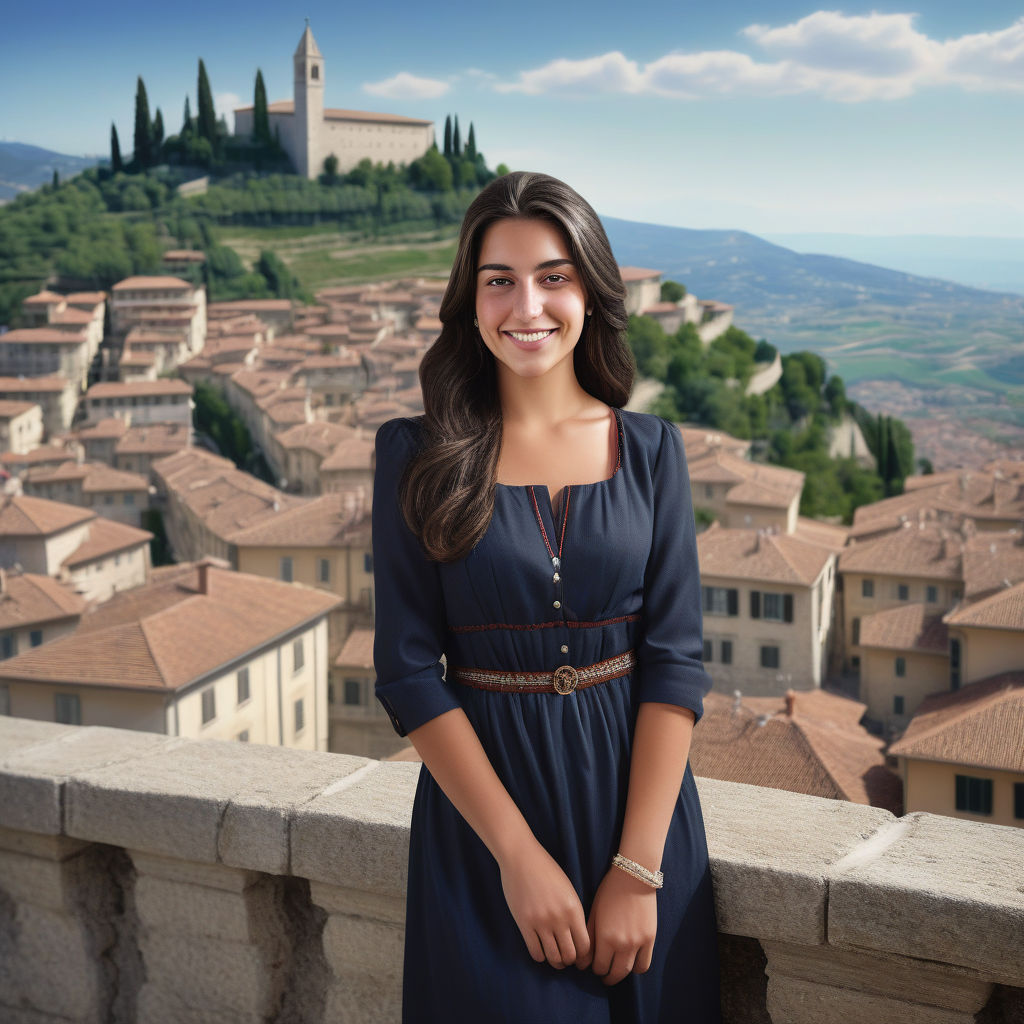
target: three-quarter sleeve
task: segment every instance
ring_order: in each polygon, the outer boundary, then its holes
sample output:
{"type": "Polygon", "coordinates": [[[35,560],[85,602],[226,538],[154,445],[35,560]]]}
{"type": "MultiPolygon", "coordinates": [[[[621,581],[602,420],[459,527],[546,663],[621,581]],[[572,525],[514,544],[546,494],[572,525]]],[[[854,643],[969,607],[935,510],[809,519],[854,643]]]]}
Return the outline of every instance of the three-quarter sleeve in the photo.
{"type": "Polygon", "coordinates": [[[642,636],[638,646],[639,700],[675,704],[691,709],[698,720],[703,715],[703,697],[711,689],[711,679],[703,667],[702,604],[695,528],[686,458],[679,430],[661,416],[662,436],[653,471],[653,512],[652,543],[644,576],[644,604],[642,636]]]}
{"type": "Polygon", "coordinates": [[[412,422],[398,418],[383,423],[376,433],[376,457],[371,518],[375,615],[373,654],[376,677],[375,692],[400,737],[444,712],[460,706],[451,689],[443,678],[441,660],[446,629],[445,607],[437,563],[428,558],[419,539],[404,520],[398,500],[398,488],[405,466],[416,450],[417,440],[412,422]]]}

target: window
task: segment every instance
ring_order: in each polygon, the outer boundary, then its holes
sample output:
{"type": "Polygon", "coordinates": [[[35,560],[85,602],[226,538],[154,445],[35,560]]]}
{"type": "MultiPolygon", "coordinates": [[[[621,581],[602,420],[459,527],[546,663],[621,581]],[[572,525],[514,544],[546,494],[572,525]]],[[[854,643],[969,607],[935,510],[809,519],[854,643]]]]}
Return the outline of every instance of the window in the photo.
{"type": "Polygon", "coordinates": [[[373,564],[372,553],[366,552],[364,555],[364,572],[370,575],[373,571],[373,564]]]}
{"type": "Polygon", "coordinates": [[[793,595],[785,594],[751,591],[750,596],[750,616],[754,619],[763,619],[771,621],[788,622],[793,622],[793,595]]]}
{"type": "MultiPolygon", "coordinates": [[[[1024,783],[1014,783],[1014,817],[1018,819],[1024,819],[1024,783]]],[[[0,703],[0,711],[2,711],[2,703],[0,703]]]]}
{"type": "Polygon", "coordinates": [[[904,715],[904,697],[901,695],[894,695],[893,700],[893,713],[896,715],[904,715]]]}
{"type": "Polygon", "coordinates": [[[80,697],[75,694],[55,694],[55,719],[57,723],[77,725],[81,725],[81,710],[80,697]]]}
{"type": "Polygon", "coordinates": [[[249,667],[247,666],[237,671],[237,703],[241,705],[250,699],[250,688],[249,667]]]}
{"type": "Polygon", "coordinates": [[[906,664],[905,657],[901,656],[895,657],[894,668],[895,676],[901,678],[906,676],[906,664]]]}
{"type": "Polygon", "coordinates": [[[950,676],[950,688],[955,691],[959,689],[961,678],[961,644],[959,639],[951,638],[949,650],[950,676]]]}
{"type": "Polygon", "coordinates": [[[5,716],[10,715],[10,694],[9,687],[5,685],[0,687],[0,714],[5,716]]]}
{"type": "Polygon", "coordinates": [[[858,617],[854,617],[851,624],[851,633],[852,631],[851,641],[853,645],[858,645],[860,642],[860,635],[861,619],[858,617]]]}
{"type": "Polygon", "coordinates": [[[304,726],[304,706],[303,699],[299,698],[294,703],[294,732],[297,734],[303,730],[304,726]]]}
{"type": "Polygon", "coordinates": [[[901,583],[897,587],[897,596],[899,600],[904,601],[909,600],[909,585],[901,583]]]}
{"type": "Polygon", "coordinates": [[[114,503],[114,494],[104,494],[103,504],[107,506],[112,506],[114,503]]]}
{"type": "Polygon", "coordinates": [[[206,724],[214,719],[216,715],[215,706],[215,692],[212,686],[205,689],[202,693],[202,723],[206,724]]]}
{"type": "Polygon", "coordinates": [[[363,703],[362,696],[362,685],[359,679],[346,679],[344,685],[344,703],[347,705],[360,705],[363,703]]]}
{"type": "Polygon", "coordinates": [[[732,664],[732,640],[721,640],[721,657],[720,659],[723,664],[732,664]]]}
{"type": "Polygon", "coordinates": [[[314,81],[319,79],[319,66],[315,64],[311,66],[311,77],[314,81]]]}
{"type": "Polygon", "coordinates": [[[783,616],[782,599],[782,595],[773,593],[763,593],[763,618],[767,620],[778,621],[782,621],[783,616]]]}
{"type": "Polygon", "coordinates": [[[714,486],[710,484],[705,484],[705,497],[709,499],[713,499],[715,492],[714,486]]]}
{"type": "Polygon", "coordinates": [[[286,582],[293,582],[293,559],[289,556],[284,556],[280,558],[279,575],[280,580],[286,582]]]}
{"type": "Polygon", "coordinates": [[[303,639],[300,638],[293,642],[293,672],[298,672],[304,667],[304,652],[303,639]]]}
{"type": "Polygon", "coordinates": [[[864,598],[873,598],[874,594],[874,583],[873,579],[863,579],[861,584],[862,596],[864,598]]]}
{"type": "Polygon", "coordinates": [[[779,647],[775,646],[761,646],[760,651],[760,663],[762,668],[774,669],[778,669],[780,665],[779,647]]]}
{"type": "Polygon", "coordinates": [[[30,647],[36,647],[41,646],[43,642],[43,633],[41,629],[37,629],[30,632],[30,647]]]}
{"type": "Polygon", "coordinates": [[[703,644],[703,655],[702,659],[705,664],[713,661],[713,641],[709,639],[704,639],[703,644]]]}
{"type": "Polygon", "coordinates": [[[708,614],[736,616],[738,612],[738,591],[733,588],[713,587],[707,586],[702,588],[703,611],[708,614]]]}
{"type": "Polygon", "coordinates": [[[321,583],[330,583],[330,560],[326,558],[319,558],[317,565],[317,580],[321,583]]]}
{"type": "Polygon", "coordinates": [[[6,633],[0,636],[0,659],[6,659],[12,657],[17,654],[17,639],[15,634],[11,633],[6,633]]]}
{"type": "Polygon", "coordinates": [[[955,778],[955,796],[956,810],[972,813],[988,815],[992,813],[992,795],[993,785],[992,780],[957,774],[955,778]]]}
{"type": "Polygon", "coordinates": [[[937,603],[939,599],[937,586],[931,585],[926,586],[926,602],[932,604],[937,603]]]}
{"type": "Polygon", "coordinates": [[[123,497],[123,504],[126,506],[134,506],[135,502],[135,497],[134,493],[125,493],[123,497]]]}
{"type": "Polygon", "coordinates": [[[244,730],[236,735],[236,740],[240,742],[249,742],[249,730],[244,730]]]}

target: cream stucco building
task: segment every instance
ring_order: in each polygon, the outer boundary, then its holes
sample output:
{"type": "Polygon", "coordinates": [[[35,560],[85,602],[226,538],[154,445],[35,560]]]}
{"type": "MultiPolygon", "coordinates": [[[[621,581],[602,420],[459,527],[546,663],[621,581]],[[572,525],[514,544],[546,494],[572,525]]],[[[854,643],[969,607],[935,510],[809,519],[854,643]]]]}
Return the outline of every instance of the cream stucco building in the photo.
{"type": "MultiPolygon", "coordinates": [[[[325,61],[307,24],[293,58],[294,82],[294,100],[269,103],[268,112],[271,135],[277,136],[299,175],[313,180],[322,172],[325,158],[334,154],[341,172],[349,171],[365,158],[377,163],[407,164],[421,157],[434,143],[434,122],[390,114],[324,107],[325,61]]],[[[235,135],[247,137],[253,134],[253,106],[235,109],[235,135]]]]}

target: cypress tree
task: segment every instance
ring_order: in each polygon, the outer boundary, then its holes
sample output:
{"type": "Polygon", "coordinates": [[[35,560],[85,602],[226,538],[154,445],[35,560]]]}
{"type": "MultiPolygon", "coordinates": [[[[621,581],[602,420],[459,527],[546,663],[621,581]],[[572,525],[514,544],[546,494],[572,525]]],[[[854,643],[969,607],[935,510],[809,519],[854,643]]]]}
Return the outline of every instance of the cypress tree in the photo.
{"type": "Polygon", "coordinates": [[[444,131],[444,142],[443,155],[449,158],[452,154],[452,126],[451,115],[446,116],[444,131]]]}
{"type": "Polygon", "coordinates": [[[269,144],[271,139],[266,91],[261,70],[257,69],[254,94],[253,135],[254,140],[264,144],[269,144]]]}
{"type": "Polygon", "coordinates": [[[190,136],[192,129],[192,119],[190,107],[190,101],[188,95],[186,95],[184,107],[183,125],[180,133],[182,137],[190,136]]]}
{"type": "Polygon", "coordinates": [[[452,148],[452,155],[456,157],[460,156],[462,152],[460,133],[458,120],[458,116],[455,114],[454,122],[452,148]]]}
{"type": "Polygon", "coordinates": [[[465,151],[466,157],[475,163],[477,156],[474,127],[472,122],[470,124],[465,151]]]}
{"type": "Polygon", "coordinates": [[[58,170],[55,168],[53,172],[51,186],[53,189],[57,189],[60,183],[58,170]]]}
{"type": "Polygon", "coordinates": [[[152,154],[154,163],[158,163],[162,154],[162,147],[164,139],[164,127],[161,109],[157,108],[152,127],[151,139],[152,147],[152,154]]]}
{"type": "Polygon", "coordinates": [[[152,123],[150,118],[147,94],[142,77],[138,76],[135,112],[134,141],[134,160],[139,169],[144,169],[152,164],[152,123]]]}
{"type": "Polygon", "coordinates": [[[116,125],[112,123],[111,130],[111,169],[114,174],[120,173],[123,169],[123,164],[116,125]]]}
{"type": "Polygon", "coordinates": [[[198,117],[198,133],[200,137],[208,140],[216,152],[217,145],[217,125],[212,93],[204,63],[200,58],[198,68],[198,84],[197,95],[198,117]]]}

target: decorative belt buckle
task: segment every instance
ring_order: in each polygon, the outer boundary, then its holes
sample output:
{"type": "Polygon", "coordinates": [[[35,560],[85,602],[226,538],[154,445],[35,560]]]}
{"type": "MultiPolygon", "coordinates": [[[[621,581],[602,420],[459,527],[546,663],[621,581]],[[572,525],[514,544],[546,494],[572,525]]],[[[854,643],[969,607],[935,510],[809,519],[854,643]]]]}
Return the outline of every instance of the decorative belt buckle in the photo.
{"type": "Polygon", "coordinates": [[[572,666],[567,664],[557,667],[553,674],[553,683],[555,691],[562,695],[566,695],[574,691],[577,686],[579,677],[577,670],[572,666]]]}

